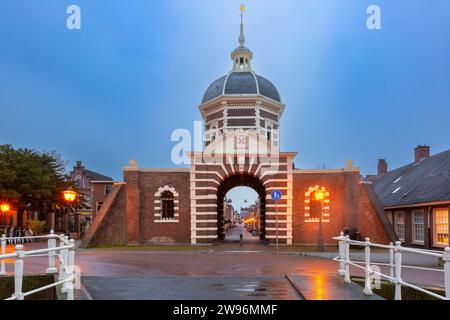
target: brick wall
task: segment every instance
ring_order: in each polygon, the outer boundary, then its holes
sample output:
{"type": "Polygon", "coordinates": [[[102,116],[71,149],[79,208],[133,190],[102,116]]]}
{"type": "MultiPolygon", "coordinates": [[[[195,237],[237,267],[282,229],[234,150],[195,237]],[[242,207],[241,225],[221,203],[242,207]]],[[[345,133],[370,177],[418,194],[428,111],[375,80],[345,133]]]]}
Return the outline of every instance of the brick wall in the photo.
{"type": "Polygon", "coordinates": [[[330,194],[330,222],[323,222],[323,231],[324,241],[327,245],[336,243],[331,237],[338,236],[343,229],[347,227],[356,228],[360,231],[363,237],[371,237],[375,242],[388,243],[390,239],[373,203],[364,187],[360,183],[359,171],[345,171],[333,173],[328,172],[302,173],[301,171],[294,174],[293,225],[293,244],[317,244],[319,222],[305,222],[305,193],[311,187],[318,185],[321,187],[325,187],[330,194]]]}
{"type": "Polygon", "coordinates": [[[162,172],[140,171],[125,171],[125,180],[127,184],[128,230],[128,241],[134,243],[164,242],[177,243],[190,243],[190,177],[188,172],[162,172]],[[155,211],[155,200],[157,200],[155,194],[159,188],[167,186],[175,188],[179,195],[179,203],[175,205],[179,207],[179,222],[155,222],[156,219],[154,215],[155,211]]]}
{"type": "Polygon", "coordinates": [[[380,214],[384,215],[384,211],[377,213],[375,204],[364,185],[360,184],[359,186],[360,190],[359,213],[359,229],[361,234],[363,238],[369,237],[371,241],[376,243],[387,244],[391,241],[395,240],[389,234],[387,229],[391,227],[391,234],[393,231],[392,227],[386,215],[384,218],[385,222],[383,222],[379,215],[380,214]]]}
{"type": "Polygon", "coordinates": [[[93,222],[82,242],[82,247],[111,246],[123,245],[127,243],[126,230],[127,223],[126,218],[126,186],[123,184],[118,184],[114,186],[113,190],[107,198],[102,208],[96,217],[95,217],[93,222]]]}
{"type": "Polygon", "coordinates": [[[345,188],[345,182],[343,173],[300,173],[296,172],[293,176],[293,244],[316,244],[317,242],[319,223],[309,223],[305,222],[305,194],[309,188],[317,185],[325,187],[330,194],[330,222],[323,223],[323,231],[324,241],[327,245],[336,243],[331,238],[339,234],[345,224],[346,201],[344,192],[345,188]]]}

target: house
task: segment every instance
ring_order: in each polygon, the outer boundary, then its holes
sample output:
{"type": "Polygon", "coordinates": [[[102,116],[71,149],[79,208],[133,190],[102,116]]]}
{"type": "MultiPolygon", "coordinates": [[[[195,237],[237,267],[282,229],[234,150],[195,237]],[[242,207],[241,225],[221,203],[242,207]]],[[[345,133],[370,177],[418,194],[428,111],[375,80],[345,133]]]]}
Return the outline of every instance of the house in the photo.
{"type": "Polygon", "coordinates": [[[430,146],[417,146],[414,153],[414,162],[392,171],[387,171],[387,163],[379,164],[378,178],[373,179],[374,189],[383,205],[386,215],[392,224],[398,237],[405,245],[431,249],[439,249],[449,245],[449,222],[450,200],[450,150],[430,156],[430,146]]]}
{"type": "Polygon", "coordinates": [[[85,168],[82,161],[77,161],[70,174],[71,181],[74,181],[80,193],[84,199],[85,208],[79,210],[72,215],[62,214],[56,214],[55,222],[49,224],[54,226],[56,231],[68,231],[79,234],[85,230],[81,230],[80,223],[84,225],[89,225],[92,220],[93,216],[97,211],[99,205],[108,194],[107,190],[111,191],[114,182],[112,178],[85,168]]]}

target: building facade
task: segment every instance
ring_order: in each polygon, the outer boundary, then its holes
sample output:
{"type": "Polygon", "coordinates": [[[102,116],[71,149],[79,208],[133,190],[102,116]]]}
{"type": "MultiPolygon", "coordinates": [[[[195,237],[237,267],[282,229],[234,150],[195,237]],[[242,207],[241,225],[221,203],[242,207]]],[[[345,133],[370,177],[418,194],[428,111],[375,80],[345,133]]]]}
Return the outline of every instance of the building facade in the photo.
{"type": "Polygon", "coordinates": [[[47,219],[47,224],[49,228],[59,232],[71,232],[73,237],[79,237],[89,226],[97,209],[98,203],[103,200],[106,196],[100,196],[100,192],[94,186],[101,184],[103,193],[105,188],[112,190],[113,182],[112,178],[85,168],[82,161],[77,161],[76,164],[69,173],[71,181],[73,181],[81,195],[84,202],[82,208],[71,214],[67,214],[66,212],[60,212],[48,214],[47,219]]]}
{"type": "Polygon", "coordinates": [[[334,244],[332,237],[337,236],[345,228],[353,228],[377,242],[388,242],[395,239],[395,235],[376,197],[371,184],[360,180],[360,172],[349,160],[343,168],[331,170],[295,169],[294,162],[297,152],[280,152],[280,120],[285,109],[278,90],[270,81],[254,72],[252,66],[253,53],[245,45],[244,26],[241,18],[239,45],[231,54],[232,70],[212,83],[206,91],[199,108],[204,121],[205,131],[203,152],[189,152],[190,167],[186,169],[150,169],[140,168],[135,160],[123,169],[125,181],[115,184],[112,191],[105,200],[82,245],[168,243],[208,244],[223,240],[225,236],[225,220],[224,199],[229,190],[239,186],[251,187],[258,193],[260,201],[259,213],[260,217],[259,234],[262,241],[275,242],[277,228],[279,242],[287,245],[296,244],[316,244],[318,240],[319,225],[323,225],[323,236],[326,244],[334,244]],[[272,190],[280,190],[284,195],[276,204],[271,197],[272,190]]]}
{"type": "Polygon", "coordinates": [[[405,166],[392,171],[385,170],[374,182],[374,188],[383,205],[386,214],[398,237],[405,245],[430,249],[441,249],[449,245],[449,238],[450,228],[449,223],[450,201],[450,150],[431,156],[429,146],[418,146],[414,152],[414,162],[405,166]]]}

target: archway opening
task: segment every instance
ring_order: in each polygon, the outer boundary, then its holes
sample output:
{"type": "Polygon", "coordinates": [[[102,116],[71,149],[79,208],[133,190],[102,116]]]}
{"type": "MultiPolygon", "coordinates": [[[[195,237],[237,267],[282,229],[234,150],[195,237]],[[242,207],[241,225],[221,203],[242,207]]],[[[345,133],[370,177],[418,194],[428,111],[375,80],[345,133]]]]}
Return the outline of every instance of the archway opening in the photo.
{"type": "Polygon", "coordinates": [[[227,240],[234,241],[239,241],[241,232],[244,239],[248,241],[255,240],[265,240],[265,223],[266,201],[266,194],[264,186],[259,179],[253,176],[245,174],[238,174],[230,177],[223,181],[218,190],[217,200],[218,214],[218,240],[223,241],[227,240]]]}

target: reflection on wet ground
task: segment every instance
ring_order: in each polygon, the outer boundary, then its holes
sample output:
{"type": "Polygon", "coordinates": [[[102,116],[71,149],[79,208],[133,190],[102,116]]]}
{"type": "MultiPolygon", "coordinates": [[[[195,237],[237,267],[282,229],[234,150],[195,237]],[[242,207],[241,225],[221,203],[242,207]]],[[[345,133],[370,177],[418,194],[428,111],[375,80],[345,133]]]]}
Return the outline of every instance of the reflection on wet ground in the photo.
{"type": "Polygon", "coordinates": [[[286,278],[281,276],[270,276],[268,277],[167,277],[131,278],[89,277],[84,277],[82,281],[85,287],[93,299],[104,299],[109,300],[113,299],[162,300],[183,300],[187,299],[200,300],[294,300],[302,299],[286,278]]]}

